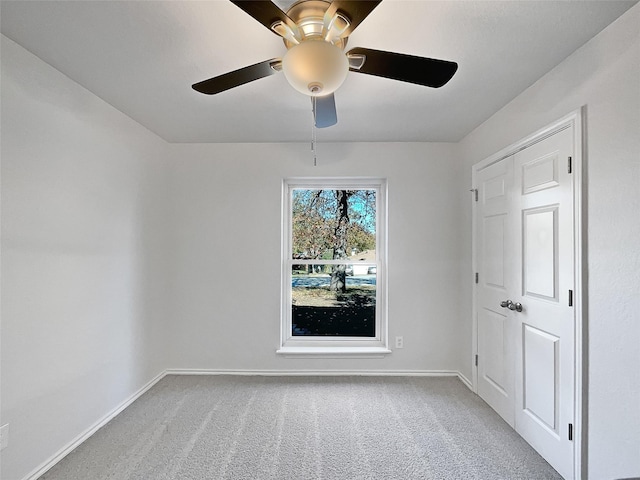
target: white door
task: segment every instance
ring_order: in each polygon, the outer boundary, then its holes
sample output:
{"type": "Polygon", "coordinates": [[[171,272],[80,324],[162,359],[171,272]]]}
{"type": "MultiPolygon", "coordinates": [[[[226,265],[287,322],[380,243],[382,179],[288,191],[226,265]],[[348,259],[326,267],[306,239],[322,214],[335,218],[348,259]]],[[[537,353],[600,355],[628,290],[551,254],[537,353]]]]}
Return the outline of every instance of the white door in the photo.
{"type": "Polygon", "coordinates": [[[566,479],[574,479],[573,446],[569,431],[574,422],[574,371],[575,365],[574,310],[572,306],[574,286],[574,231],[572,179],[568,169],[568,159],[573,156],[573,128],[567,128],[476,173],[479,196],[476,212],[476,254],[479,278],[476,296],[478,355],[478,394],[491,406],[566,479]]]}
{"type": "Polygon", "coordinates": [[[519,220],[519,228],[515,239],[517,251],[517,283],[510,299],[523,305],[522,312],[510,312],[517,326],[518,334],[516,345],[516,429],[565,479],[573,478],[573,443],[570,439],[569,424],[574,425],[574,313],[573,302],[574,280],[573,197],[571,175],[568,170],[568,158],[573,156],[573,129],[568,128],[517,153],[514,158],[514,201],[515,213],[519,220]]]}
{"type": "Polygon", "coordinates": [[[514,339],[516,334],[515,325],[508,317],[508,311],[500,307],[500,303],[515,289],[514,269],[508,268],[514,255],[513,248],[513,221],[511,211],[511,187],[513,183],[513,158],[511,157],[479,171],[476,177],[478,188],[478,207],[476,211],[476,249],[479,269],[476,295],[477,333],[478,373],[477,391],[479,395],[513,427],[515,416],[514,375],[515,361],[515,350],[514,339]]]}

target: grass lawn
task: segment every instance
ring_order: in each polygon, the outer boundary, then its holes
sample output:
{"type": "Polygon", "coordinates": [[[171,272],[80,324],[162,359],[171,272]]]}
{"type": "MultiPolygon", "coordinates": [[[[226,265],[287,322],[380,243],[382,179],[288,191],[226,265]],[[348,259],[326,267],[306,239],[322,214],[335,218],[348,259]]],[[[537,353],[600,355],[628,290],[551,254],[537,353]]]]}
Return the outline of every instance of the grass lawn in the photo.
{"type": "Polygon", "coordinates": [[[330,291],[328,287],[292,287],[292,302],[294,306],[342,307],[349,306],[375,306],[376,286],[364,285],[366,286],[348,287],[345,293],[330,291]]]}

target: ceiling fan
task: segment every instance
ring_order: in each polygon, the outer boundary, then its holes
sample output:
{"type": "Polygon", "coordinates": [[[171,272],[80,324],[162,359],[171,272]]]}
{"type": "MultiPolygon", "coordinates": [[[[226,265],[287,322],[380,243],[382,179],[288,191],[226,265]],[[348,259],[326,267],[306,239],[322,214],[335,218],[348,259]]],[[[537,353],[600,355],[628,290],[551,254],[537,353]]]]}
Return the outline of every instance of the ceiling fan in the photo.
{"type": "Polygon", "coordinates": [[[315,124],[319,128],[328,127],[337,123],[334,93],[344,81],[349,71],[382,77],[437,88],[447,83],[456,72],[458,65],[454,62],[357,47],[344,52],[348,37],[355,29],[377,6],[382,0],[300,0],[293,4],[286,13],[270,0],[230,0],[238,7],[284,40],[287,50],[283,58],[274,58],[196,83],[191,87],[196,91],[211,95],[269,76],[282,71],[290,84],[297,90],[311,97],[315,124]]]}

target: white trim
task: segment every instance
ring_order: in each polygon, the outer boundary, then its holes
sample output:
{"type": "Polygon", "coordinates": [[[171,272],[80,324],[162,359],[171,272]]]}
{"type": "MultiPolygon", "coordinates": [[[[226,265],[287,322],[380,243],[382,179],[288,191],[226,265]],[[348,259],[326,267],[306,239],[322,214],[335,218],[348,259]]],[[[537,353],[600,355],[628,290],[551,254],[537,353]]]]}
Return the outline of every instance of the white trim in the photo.
{"type": "Polygon", "coordinates": [[[287,357],[324,358],[382,358],[386,355],[392,353],[390,349],[382,347],[354,347],[350,346],[340,347],[328,347],[324,346],[314,347],[302,346],[304,347],[282,347],[275,352],[278,354],[287,357]]]}
{"type": "Polygon", "coordinates": [[[474,391],[472,381],[470,380],[464,375],[460,372],[457,372],[457,376],[461,382],[465,384],[472,392],[474,391]]]}
{"type": "Polygon", "coordinates": [[[79,435],[38,467],[24,477],[24,480],[36,480],[43,475],[54,466],[75,449],[90,437],[98,430],[105,425],[166,376],[167,370],[160,373],[109,413],[92,426],[79,435]]]}
{"type": "MultiPolygon", "coordinates": [[[[578,480],[586,476],[587,462],[582,459],[583,446],[587,438],[587,430],[586,419],[583,414],[583,377],[586,373],[583,363],[583,344],[585,340],[583,325],[587,304],[587,297],[585,277],[584,255],[583,215],[587,215],[583,208],[583,169],[584,147],[586,140],[583,121],[584,106],[528,136],[504,148],[498,152],[472,166],[472,189],[477,188],[476,177],[478,171],[542,140],[562,130],[572,127],[574,135],[574,153],[572,179],[574,214],[574,285],[576,296],[581,295],[574,302],[575,341],[574,376],[574,430],[578,430],[574,437],[574,478],[578,480]]],[[[478,336],[477,331],[476,287],[475,280],[472,280],[472,380],[471,389],[477,393],[478,379],[478,369],[474,362],[477,351],[478,336]]],[[[477,230],[476,219],[477,202],[472,203],[472,270],[471,279],[478,270],[475,236],[477,230]]]]}
{"type": "Polygon", "coordinates": [[[575,403],[574,416],[574,475],[576,480],[588,478],[586,457],[583,461],[583,444],[586,444],[588,431],[586,416],[583,416],[583,392],[585,400],[588,396],[584,390],[583,376],[588,373],[583,362],[583,346],[587,339],[583,326],[586,319],[588,292],[586,282],[587,260],[585,253],[584,244],[587,237],[583,220],[587,213],[583,201],[583,176],[584,148],[587,139],[583,119],[587,112],[583,107],[573,112],[574,132],[574,153],[575,157],[572,164],[574,179],[573,183],[574,201],[574,283],[575,295],[580,297],[574,299],[575,347],[575,386],[574,399],[575,403]]]}
{"type": "MultiPolygon", "coordinates": [[[[474,176],[473,180],[475,180],[475,173],[480,170],[500,161],[516,153],[537,143],[554,134],[571,127],[576,127],[580,121],[582,109],[577,109],[559,120],[512,144],[502,149],[496,153],[473,165],[472,172],[474,176]]],[[[576,130],[577,135],[582,137],[582,131],[576,130]]]]}
{"type": "Polygon", "coordinates": [[[459,371],[449,370],[339,370],[341,369],[331,370],[301,369],[291,370],[256,370],[234,369],[167,369],[164,375],[209,375],[214,376],[218,375],[245,376],[378,376],[385,377],[389,376],[400,377],[457,377],[464,383],[468,385],[468,380],[459,371]]]}

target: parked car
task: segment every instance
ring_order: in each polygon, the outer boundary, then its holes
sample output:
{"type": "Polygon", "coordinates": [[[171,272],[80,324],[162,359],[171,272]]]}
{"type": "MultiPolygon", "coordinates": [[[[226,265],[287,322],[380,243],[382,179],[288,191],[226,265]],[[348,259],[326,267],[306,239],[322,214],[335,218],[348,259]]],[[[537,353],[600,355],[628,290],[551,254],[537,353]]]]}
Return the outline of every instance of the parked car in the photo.
{"type": "Polygon", "coordinates": [[[377,267],[375,266],[370,266],[367,271],[368,274],[377,274],[377,267]]]}

